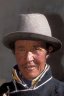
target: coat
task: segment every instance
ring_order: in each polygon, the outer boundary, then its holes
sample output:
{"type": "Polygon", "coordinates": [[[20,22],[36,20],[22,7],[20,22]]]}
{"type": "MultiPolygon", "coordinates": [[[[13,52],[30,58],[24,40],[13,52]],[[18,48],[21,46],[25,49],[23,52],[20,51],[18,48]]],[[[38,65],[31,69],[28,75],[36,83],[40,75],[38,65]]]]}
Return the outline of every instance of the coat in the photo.
{"type": "Polygon", "coordinates": [[[45,74],[43,78],[39,81],[36,87],[32,89],[33,88],[29,89],[31,88],[26,89],[23,85],[15,81],[15,84],[13,81],[5,83],[4,84],[0,86],[0,96],[3,96],[4,93],[10,94],[5,96],[64,96],[64,83],[56,79],[52,76],[51,70],[49,67],[49,69],[45,74]]]}

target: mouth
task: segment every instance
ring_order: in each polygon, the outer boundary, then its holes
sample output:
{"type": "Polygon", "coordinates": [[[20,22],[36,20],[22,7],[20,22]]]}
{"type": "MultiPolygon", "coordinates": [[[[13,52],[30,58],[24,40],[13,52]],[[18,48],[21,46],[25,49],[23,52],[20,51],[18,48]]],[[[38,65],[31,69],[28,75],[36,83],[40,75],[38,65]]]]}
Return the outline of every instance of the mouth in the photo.
{"type": "Polygon", "coordinates": [[[30,71],[34,70],[36,67],[26,67],[27,70],[30,71]]]}
{"type": "Polygon", "coordinates": [[[30,70],[35,70],[33,69],[37,68],[37,64],[34,64],[34,62],[29,62],[31,63],[27,63],[24,67],[25,69],[30,70]]]}

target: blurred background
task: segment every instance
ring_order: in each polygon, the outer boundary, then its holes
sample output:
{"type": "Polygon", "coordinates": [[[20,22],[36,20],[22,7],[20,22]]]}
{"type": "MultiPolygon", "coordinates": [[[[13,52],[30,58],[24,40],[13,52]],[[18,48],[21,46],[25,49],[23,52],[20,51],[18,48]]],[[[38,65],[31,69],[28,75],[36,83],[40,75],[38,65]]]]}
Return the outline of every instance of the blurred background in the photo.
{"type": "Polygon", "coordinates": [[[59,80],[62,81],[64,81],[64,0],[0,0],[0,84],[2,84],[2,83],[10,80],[11,78],[11,72],[12,68],[16,63],[15,57],[14,56],[11,51],[12,50],[7,49],[2,43],[2,39],[4,35],[10,32],[12,32],[16,31],[17,25],[17,15],[21,13],[41,13],[45,14],[48,20],[51,27],[52,33],[53,36],[61,40],[62,42],[62,47],[61,49],[50,56],[47,62],[51,65],[52,71],[53,76],[59,80]]]}

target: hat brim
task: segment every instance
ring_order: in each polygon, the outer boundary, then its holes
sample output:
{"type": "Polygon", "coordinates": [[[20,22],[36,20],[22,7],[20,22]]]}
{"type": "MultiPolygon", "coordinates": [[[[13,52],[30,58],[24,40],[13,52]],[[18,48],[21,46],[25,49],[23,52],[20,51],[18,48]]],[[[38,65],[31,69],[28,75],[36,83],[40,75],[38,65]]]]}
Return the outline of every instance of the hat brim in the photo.
{"type": "Polygon", "coordinates": [[[4,36],[3,41],[3,43],[7,48],[12,49],[13,49],[14,43],[16,40],[39,40],[44,41],[49,44],[53,47],[53,52],[54,52],[60,49],[62,44],[61,41],[56,38],[42,35],[40,34],[30,33],[26,32],[28,33],[24,32],[13,32],[11,33],[7,34],[9,35],[4,36]]]}

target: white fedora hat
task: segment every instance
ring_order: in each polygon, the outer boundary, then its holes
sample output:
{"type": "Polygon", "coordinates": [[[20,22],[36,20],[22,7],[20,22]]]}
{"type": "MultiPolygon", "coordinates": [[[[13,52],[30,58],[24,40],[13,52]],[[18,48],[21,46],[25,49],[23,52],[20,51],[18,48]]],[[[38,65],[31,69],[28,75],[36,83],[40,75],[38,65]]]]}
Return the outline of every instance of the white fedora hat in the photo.
{"type": "Polygon", "coordinates": [[[42,14],[36,13],[32,13],[30,14],[21,14],[19,15],[20,19],[18,29],[16,32],[11,32],[4,36],[3,39],[3,44],[7,47],[11,49],[13,49],[14,43],[16,40],[21,40],[19,39],[24,40],[39,40],[44,41],[49,44],[53,47],[53,52],[61,48],[61,41],[54,37],[52,37],[51,31],[47,18],[42,14]]]}

